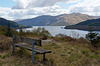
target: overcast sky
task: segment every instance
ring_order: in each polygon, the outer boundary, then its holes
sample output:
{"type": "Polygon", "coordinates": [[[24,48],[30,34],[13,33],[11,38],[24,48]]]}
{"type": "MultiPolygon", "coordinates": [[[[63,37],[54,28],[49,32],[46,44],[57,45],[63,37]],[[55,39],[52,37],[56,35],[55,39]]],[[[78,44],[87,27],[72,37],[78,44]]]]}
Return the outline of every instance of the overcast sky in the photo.
{"type": "Polygon", "coordinates": [[[40,15],[50,15],[54,16],[62,14],[78,13],[88,14],[89,15],[96,16],[100,16],[100,0],[0,0],[0,17],[2,17],[10,20],[19,19],[23,19],[32,18],[36,17],[40,15]]]}

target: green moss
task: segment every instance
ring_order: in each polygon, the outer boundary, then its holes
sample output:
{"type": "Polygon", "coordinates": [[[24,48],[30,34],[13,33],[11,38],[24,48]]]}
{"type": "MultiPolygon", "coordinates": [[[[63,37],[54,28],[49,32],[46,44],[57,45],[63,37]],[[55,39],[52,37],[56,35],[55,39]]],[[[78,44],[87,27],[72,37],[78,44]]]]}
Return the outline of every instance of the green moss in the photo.
{"type": "Polygon", "coordinates": [[[0,55],[0,59],[2,56],[3,55],[0,55]]]}
{"type": "Polygon", "coordinates": [[[69,63],[77,61],[80,59],[81,55],[77,54],[73,54],[69,56],[71,57],[68,58],[68,61],[69,63]]]}
{"type": "Polygon", "coordinates": [[[68,52],[66,53],[69,54],[72,52],[70,51],[68,52]]]}
{"type": "Polygon", "coordinates": [[[84,49],[80,51],[83,52],[81,53],[87,56],[91,55],[90,54],[90,50],[88,49],[84,49]]]}
{"type": "Polygon", "coordinates": [[[35,59],[39,59],[39,56],[35,55],[34,57],[35,59]]]}
{"type": "Polygon", "coordinates": [[[97,50],[93,53],[97,54],[100,54],[100,51],[97,50]]]}
{"type": "Polygon", "coordinates": [[[0,62],[0,66],[4,65],[2,64],[4,63],[0,62]]]}
{"type": "Polygon", "coordinates": [[[90,58],[99,58],[100,56],[95,54],[91,55],[90,54],[90,58]]]}
{"type": "Polygon", "coordinates": [[[4,59],[10,56],[10,54],[8,53],[2,56],[1,54],[0,56],[3,60],[4,59]]]}

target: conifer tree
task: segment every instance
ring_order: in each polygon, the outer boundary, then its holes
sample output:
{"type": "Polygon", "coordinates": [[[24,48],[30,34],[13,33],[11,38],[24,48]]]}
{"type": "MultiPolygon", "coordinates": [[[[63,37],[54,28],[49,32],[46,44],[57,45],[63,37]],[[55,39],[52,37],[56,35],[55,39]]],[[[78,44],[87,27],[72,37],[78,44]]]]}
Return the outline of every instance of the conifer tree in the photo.
{"type": "Polygon", "coordinates": [[[13,32],[12,31],[10,26],[10,22],[8,22],[7,30],[5,34],[6,36],[11,37],[12,37],[13,32]]]}
{"type": "Polygon", "coordinates": [[[20,26],[19,35],[22,36],[23,36],[23,33],[22,26],[20,26]]]}

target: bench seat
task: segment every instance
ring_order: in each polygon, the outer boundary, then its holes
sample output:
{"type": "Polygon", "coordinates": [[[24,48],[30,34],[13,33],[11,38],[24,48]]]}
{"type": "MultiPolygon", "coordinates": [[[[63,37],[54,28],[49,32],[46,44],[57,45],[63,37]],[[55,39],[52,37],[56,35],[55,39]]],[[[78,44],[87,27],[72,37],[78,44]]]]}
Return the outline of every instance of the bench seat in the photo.
{"type": "MultiPolygon", "coordinates": [[[[45,49],[34,47],[34,52],[35,50],[36,54],[42,54],[47,53],[51,53],[51,51],[45,49]]],[[[32,51],[32,46],[27,46],[29,45],[18,43],[20,44],[15,44],[15,47],[22,47],[32,51]]]]}

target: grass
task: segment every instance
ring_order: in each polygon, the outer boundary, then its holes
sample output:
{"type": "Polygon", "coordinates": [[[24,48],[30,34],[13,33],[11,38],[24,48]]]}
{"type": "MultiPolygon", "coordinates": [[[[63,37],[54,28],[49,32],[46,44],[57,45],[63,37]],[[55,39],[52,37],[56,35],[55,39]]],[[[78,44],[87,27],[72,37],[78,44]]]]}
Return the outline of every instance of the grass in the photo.
{"type": "MultiPolygon", "coordinates": [[[[41,63],[42,58],[43,59],[42,55],[35,55],[35,64],[33,65],[32,62],[32,52],[29,51],[25,49],[21,48],[15,48],[15,52],[14,56],[11,56],[12,52],[11,54],[12,49],[10,48],[7,49],[9,50],[3,50],[3,52],[0,52],[0,66],[95,66],[100,66],[100,52],[99,48],[98,50],[89,45],[88,41],[84,39],[84,41],[81,37],[81,39],[74,39],[72,41],[69,39],[73,39],[72,38],[67,39],[69,40],[63,40],[63,38],[51,38],[52,41],[50,42],[45,42],[47,43],[44,42],[42,47],[40,47],[48,50],[51,50],[52,52],[53,53],[46,54],[46,61],[45,63],[41,63]],[[92,51],[93,49],[95,51],[92,51]],[[91,49],[92,47],[92,50],[91,49]]],[[[1,41],[6,39],[10,39],[7,41],[5,42],[7,43],[2,42],[4,43],[2,44],[9,44],[10,41],[11,43],[11,38],[6,38],[5,36],[5,38],[0,40],[1,41]]],[[[4,37],[3,35],[2,37],[4,37]]],[[[10,46],[12,45],[8,45],[10,46]]],[[[5,45],[3,47],[5,46],[6,47],[5,45]]]]}
{"type": "Polygon", "coordinates": [[[87,46],[82,45],[84,46],[80,45],[72,44],[65,42],[61,43],[63,42],[59,43],[49,43],[47,46],[47,44],[43,46],[46,50],[47,49],[52,50],[52,53],[47,55],[48,58],[49,56],[50,61],[52,58],[54,65],[59,66],[67,66],[65,65],[72,66],[90,66],[94,65],[95,66],[99,66],[100,64],[100,63],[97,62],[99,62],[100,54],[98,54],[99,52],[98,51],[94,52],[92,52],[88,47],[90,46],[85,45],[87,46]]]}
{"type": "Polygon", "coordinates": [[[10,56],[10,54],[8,53],[4,55],[0,55],[1,59],[5,59],[5,58],[10,56]]]}
{"type": "Polygon", "coordinates": [[[8,37],[6,37],[2,35],[0,35],[0,52],[6,51],[7,50],[11,48],[12,39],[8,37]]]}

